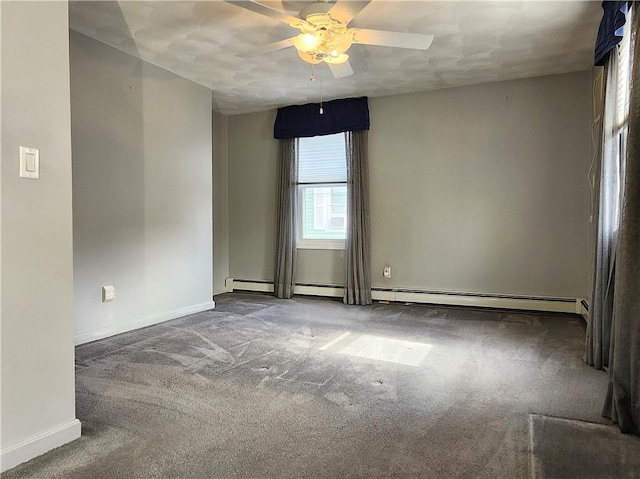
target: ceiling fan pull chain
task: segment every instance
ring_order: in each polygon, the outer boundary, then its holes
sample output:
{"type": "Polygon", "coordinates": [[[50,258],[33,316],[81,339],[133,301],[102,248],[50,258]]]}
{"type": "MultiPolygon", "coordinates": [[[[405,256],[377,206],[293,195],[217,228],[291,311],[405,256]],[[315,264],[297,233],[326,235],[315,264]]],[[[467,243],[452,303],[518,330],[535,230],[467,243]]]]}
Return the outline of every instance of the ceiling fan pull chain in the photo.
{"type": "Polygon", "coordinates": [[[321,90],[320,101],[320,109],[319,111],[320,115],[323,115],[323,90],[322,73],[320,76],[320,86],[321,90]]]}

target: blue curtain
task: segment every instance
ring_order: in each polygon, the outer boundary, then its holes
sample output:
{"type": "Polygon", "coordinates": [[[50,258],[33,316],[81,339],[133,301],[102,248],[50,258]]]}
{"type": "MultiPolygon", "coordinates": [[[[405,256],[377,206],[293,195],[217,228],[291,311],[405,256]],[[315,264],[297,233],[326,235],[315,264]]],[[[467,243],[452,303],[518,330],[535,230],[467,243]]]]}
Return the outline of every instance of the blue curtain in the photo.
{"type": "Polygon", "coordinates": [[[322,111],[319,103],[312,103],[278,108],[274,129],[274,139],[287,139],[318,136],[353,131],[369,130],[370,123],[367,96],[358,98],[353,98],[334,100],[322,104],[322,111]]]}
{"type": "Polygon", "coordinates": [[[621,40],[623,35],[623,29],[631,2],[627,1],[602,1],[603,17],[600,24],[595,49],[595,59],[594,64],[597,66],[603,66],[611,49],[615,47],[621,40]]]}

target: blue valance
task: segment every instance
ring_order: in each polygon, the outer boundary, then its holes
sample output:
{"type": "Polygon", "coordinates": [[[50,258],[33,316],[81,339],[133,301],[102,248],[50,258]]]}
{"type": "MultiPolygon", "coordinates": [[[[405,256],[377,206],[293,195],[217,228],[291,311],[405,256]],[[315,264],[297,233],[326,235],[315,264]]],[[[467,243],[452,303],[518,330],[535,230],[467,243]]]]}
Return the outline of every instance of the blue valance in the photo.
{"type": "Polygon", "coordinates": [[[278,108],[274,129],[274,139],[285,139],[326,135],[349,131],[369,130],[370,123],[367,97],[332,100],[322,104],[323,114],[320,113],[320,103],[313,103],[278,108]]]}
{"type": "Polygon", "coordinates": [[[633,2],[625,1],[602,1],[603,17],[600,24],[595,49],[595,65],[600,66],[604,65],[610,51],[621,41],[623,34],[623,28],[625,24],[629,6],[633,2]]]}

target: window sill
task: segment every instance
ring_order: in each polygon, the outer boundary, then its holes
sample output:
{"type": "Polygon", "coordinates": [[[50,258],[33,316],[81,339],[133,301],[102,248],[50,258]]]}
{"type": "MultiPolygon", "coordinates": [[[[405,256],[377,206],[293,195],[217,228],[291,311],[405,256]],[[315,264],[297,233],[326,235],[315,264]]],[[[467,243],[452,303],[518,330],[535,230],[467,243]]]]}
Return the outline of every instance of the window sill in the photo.
{"type": "Polygon", "coordinates": [[[345,240],[317,239],[312,240],[308,239],[298,240],[297,249],[329,250],[345,250],[345,240]]]}

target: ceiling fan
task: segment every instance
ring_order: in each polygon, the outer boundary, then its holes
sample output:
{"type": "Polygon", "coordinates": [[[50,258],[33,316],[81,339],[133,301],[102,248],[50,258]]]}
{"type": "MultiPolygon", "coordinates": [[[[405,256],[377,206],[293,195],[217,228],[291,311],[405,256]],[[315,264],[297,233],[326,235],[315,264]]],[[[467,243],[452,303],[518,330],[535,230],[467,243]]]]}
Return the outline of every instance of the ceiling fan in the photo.
{"type": "Polygon", "coordinates": [[[427,50],[433,41],[434,35],[374,30],[348,27],[348,23],[369,4],[371,0],[339,0],[335,3],[331,3],[327,0],[311,3],[301,10],[298,17],[294,17],[284,12],[254,0],[226,0],[226,2],[257,13],[276,19],[300,31],[299,35],[252,50],[242,57],[250,58],[294,46],[302,60],[311,64],[327,63],[335,79],[351,75],[353,71],[349,63],[347,51],[353,44],[373,45],[423,50],[427,50]]]}

